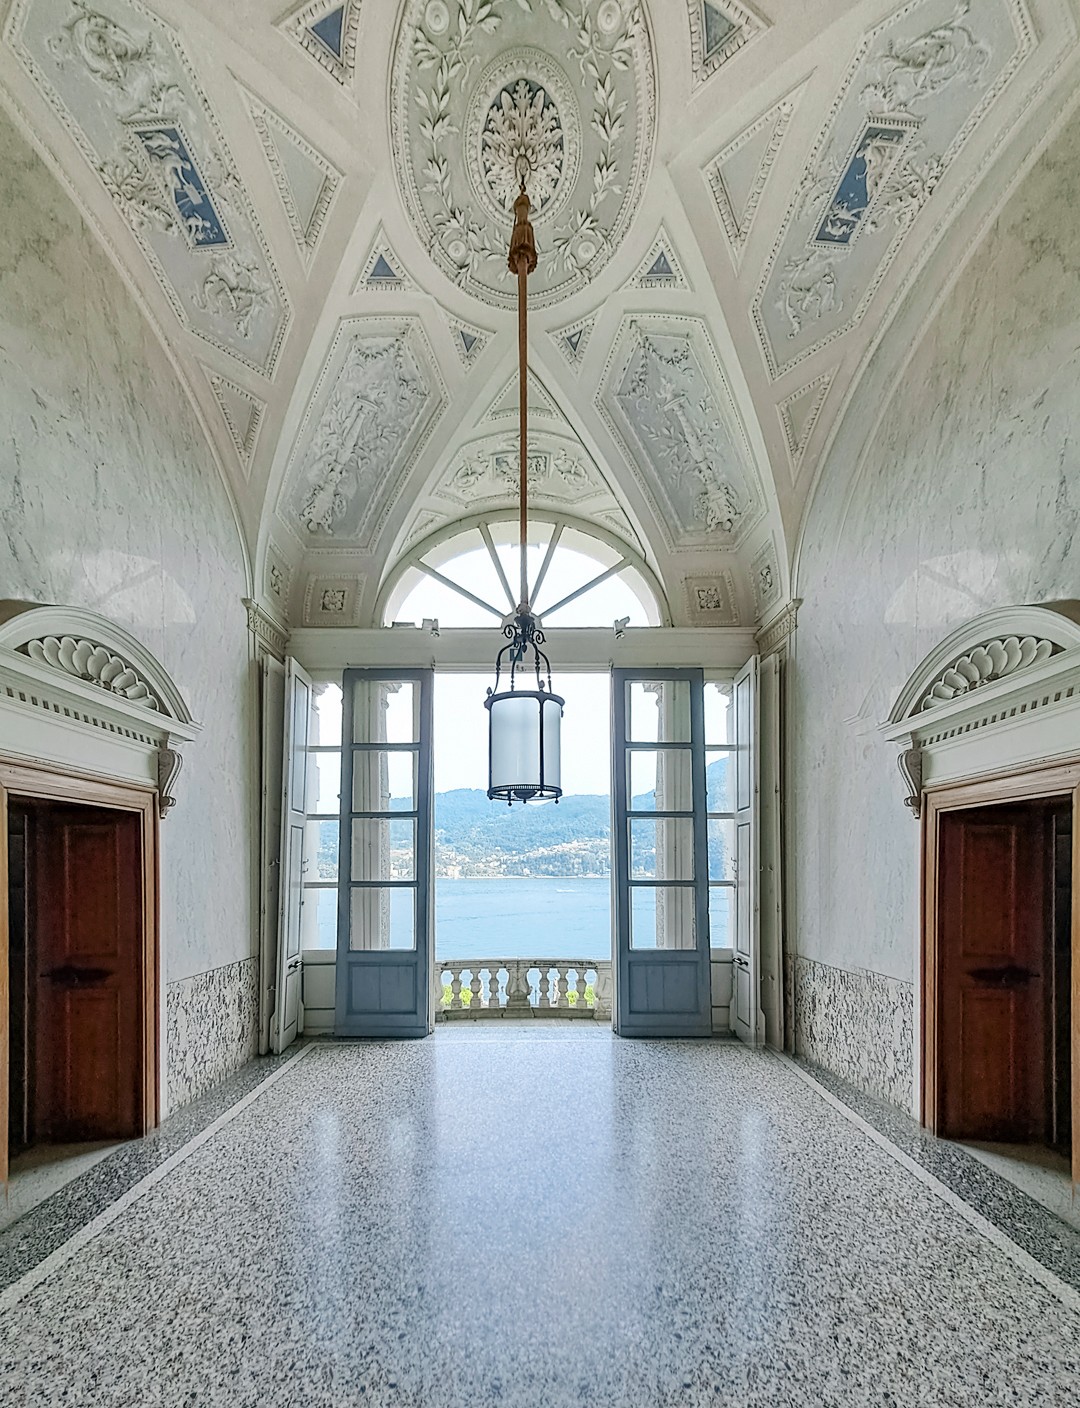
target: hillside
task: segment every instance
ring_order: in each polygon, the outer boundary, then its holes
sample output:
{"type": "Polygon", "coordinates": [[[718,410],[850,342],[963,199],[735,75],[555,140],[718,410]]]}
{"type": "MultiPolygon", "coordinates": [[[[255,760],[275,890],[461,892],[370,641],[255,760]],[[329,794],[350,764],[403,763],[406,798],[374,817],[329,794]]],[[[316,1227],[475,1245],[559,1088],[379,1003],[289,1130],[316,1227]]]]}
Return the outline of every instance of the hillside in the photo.
{"type": "MultiPolygon", "coordinates": [[[[489,801],[481,789],[459,789],[435,795],[435,873],[442,877],[483,878],[505,875],[552,876],[606,876],[610,870],[610,799],[605,795],[568,796],[556,804],[513,806],[489,801]]],[[[709,807],[717,809],[726,790],[728,759],[721,759],[708,768],[709,807]]],[[[650,844],[635,845],[634,870],[651,869],[653,856],[650,844]]],[[[652,809],[652,793],[635,798],[635,808],[652,809]]]]}

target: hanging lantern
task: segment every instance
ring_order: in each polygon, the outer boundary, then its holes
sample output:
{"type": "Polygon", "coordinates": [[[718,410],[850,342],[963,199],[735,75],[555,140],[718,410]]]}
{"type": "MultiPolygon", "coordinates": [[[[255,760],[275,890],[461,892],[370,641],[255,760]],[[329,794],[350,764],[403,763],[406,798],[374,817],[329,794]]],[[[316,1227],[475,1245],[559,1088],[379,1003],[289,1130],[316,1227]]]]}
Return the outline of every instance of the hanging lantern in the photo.
{"type": "Polygon", "coordinates": [[[561,795],[561,720],[565,700],[552,692],[549,660],[541,649],[545,637],[532,613],[523,613],[503,629],[509,643],[499,651],[496,662],[496,681],[484,704],[489,712],[489,800],[522,801],[558,800],[561,795]],[[509,669],[509,689],[499,691],[501,674],[507,662],[509,669]],[[535,689],[529,687],[535,670],[535,689]],[[523,675],[526,688],[517,687],[523,675]]]}
{"type": "Polygon", "coordinates": [[[528,160],[519,156],[520,192],[514,204],[515,223],[511,237],[508,266],[518,279],[519,383],[520,596],[515,617],[503,627],[507,642],[497,654],[495,684],[484,703],[489,713],[489,799],[521,802],[555,800],[561,796],[561,723],[564,700],[552,692],[549,660],[542,650],[544,635],[530,606],[527,567],[528,516],[527,508],[527,276],[536,266],[535,240],[529,218],[530,203],[525,188],[528,160]],[[501,672],[508,667],[510,688],[500,691],[501,672]],[[526,688],[518,688],[522,675],[526,688]],[[529,687],[535,672],[535,689],[529,687]]]}

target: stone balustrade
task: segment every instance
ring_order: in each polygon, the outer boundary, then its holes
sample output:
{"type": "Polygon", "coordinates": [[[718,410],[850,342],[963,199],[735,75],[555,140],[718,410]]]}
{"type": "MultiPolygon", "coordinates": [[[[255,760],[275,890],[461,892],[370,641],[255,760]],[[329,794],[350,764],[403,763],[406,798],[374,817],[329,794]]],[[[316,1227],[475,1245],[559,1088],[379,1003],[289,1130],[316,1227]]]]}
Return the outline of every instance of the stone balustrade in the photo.
{"type": "Polygon", "coordinates": [[[611,960],[527,958],[523,959],[478,959],[437,961],[434,968],[436,1019],[548,1016],[611,1021],[611,960]]]}

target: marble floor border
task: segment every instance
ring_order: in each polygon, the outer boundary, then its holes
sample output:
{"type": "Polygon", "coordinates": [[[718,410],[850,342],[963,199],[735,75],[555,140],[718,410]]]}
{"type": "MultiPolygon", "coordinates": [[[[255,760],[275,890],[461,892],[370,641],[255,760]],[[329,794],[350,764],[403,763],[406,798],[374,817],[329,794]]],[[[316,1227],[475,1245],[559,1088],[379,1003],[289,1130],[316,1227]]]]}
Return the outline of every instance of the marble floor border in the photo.
{"type": "MultiPolygon", "coordinates": [[[[257,1057],[214,1089],[168,1117],[162,1125],[142,1139],[129,1142],[69,1182],[0,1231],[0,1293],[38,1266],[163,1165],[175,1166],[178,1156],[194,1139],[224,1122],[298,1056],[297,1048],[291,1048],[280,1055],[257,1057]]],[[[304,1043],[299,1051],[310,1049],[304,1043]]]]}
{"type": "Polygon", "coordinates": [[[997,1234],[990,1240],[1006,1239],[1005,1251],[1013,1247],[1075,1293],[1080,1295],[1080,1233],[1010,1181],[988,1167],[959,1145],[932,1135],[902,1109],[859,1090],[831,1072],[802,1060],[784,1055],[783,1060],[825,1098],[915,1173],[928,1176],[944,1198],[968,1217],[967,1209],[997,1234]]]}

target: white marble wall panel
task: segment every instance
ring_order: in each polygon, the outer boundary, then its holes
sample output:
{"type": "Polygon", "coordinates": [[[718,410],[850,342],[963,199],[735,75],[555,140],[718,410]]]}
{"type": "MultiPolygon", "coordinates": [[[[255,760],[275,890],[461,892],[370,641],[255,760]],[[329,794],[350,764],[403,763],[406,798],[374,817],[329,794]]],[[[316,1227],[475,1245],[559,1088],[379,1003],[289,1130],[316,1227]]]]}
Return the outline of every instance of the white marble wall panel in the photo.
{"type": "Polygon", "coordinates": [[[161,829],[161,906],[165,978],[170,982],[248,957],[253,948],[250,897],[250,726],[244,569],[237,527],[206,441],[168,361],[116,273],[51,175],[5,118],[0,116],[0,452],[0,596],[89,607],[125,626],[155,653],[176,680],[204,732],[186,751],[174,809],[161,829]]]}
{"type": "Polygon", "coordinates": [[[257,1054],[258,962],[254,957],[169,984],[166,991],[167,1107],[170,1112],[205,1093],[257,1054]]]}
{"type": "MultiPolygon", "coordinates": [[[[904,806],[894,750],[875,731],[917,661],[958,624],[991,607],[1080,596],[1080,567],[1075,548],[1080,522],[1080,405],[1076,390],[1080,351],[1080,120],[1073,119],[1027,176],[943,303],[897,385],[853,486],[849,462],[828,463],[806,524],[797,593],[803,600],[792,661],[791,764],[793,927],[798,955],[836,969],[867,970],[909,985],[917,978],[919,827],[904,806]]],[[[816,1049],[831,1050],[842,1037],[826,1035],[815,1017],[816,1049]]],[[[871,417],[878,408],[855,404],[850,414],[871,417]]]]}

